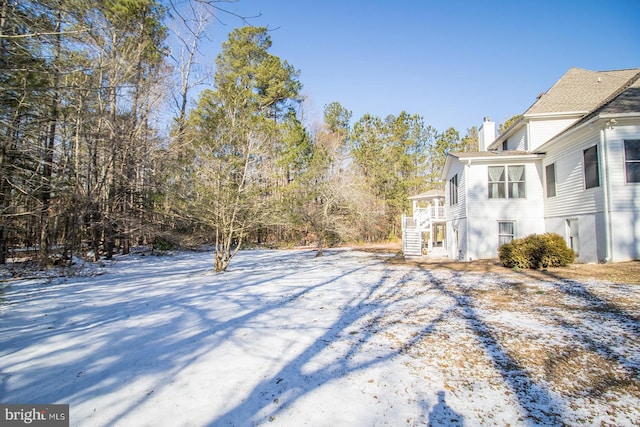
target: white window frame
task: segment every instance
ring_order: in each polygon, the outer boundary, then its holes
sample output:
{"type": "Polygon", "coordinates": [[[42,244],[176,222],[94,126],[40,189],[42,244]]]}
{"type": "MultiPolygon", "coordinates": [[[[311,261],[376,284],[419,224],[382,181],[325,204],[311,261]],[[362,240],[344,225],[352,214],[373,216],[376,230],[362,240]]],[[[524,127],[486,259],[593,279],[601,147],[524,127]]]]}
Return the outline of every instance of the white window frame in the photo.
{"type": "Polygon", "coordinates": [[[526,173],[526,164],[517,164],[515,165],[510,165],[488,166],[487,175],[488,179],[487,192],[488,199],[526,199],[527,188],[526,173]],[[515,167],[522,168],[522,176],[518,181],[510,180],[510,169],[515,168],[515,167]],[[501,176],[504,180],[492,180],[492,168],[495,170],[500,167],[502,170],[501,176]],[[512,185],[517,185],[517,191],[513,191],[516,187],[512,185]],[[492,192],[492,188],[496,188],[496,190],[492,192]],[[513,197],[515,193],[517,196],[513,197]]]}
{"type": "Polygon", "coordinates": [[[507,199],[507,191],[506,182],[507,184],[506,167],[503,165],[499,166],[488,166],[488,199],[507,199]],[[492,180],[491,173],[492,167],[493,169],[502,168],[502,175],[503,180],[492,180]],[[492,192],[492,186],[496,186],[494,187],[498,189],[496,192],[492,192]],[[497,196],[493,194],[497,193],[497,196]]]}
{"type": "Polygon", "coordinates": [[[583,151],[583,162],[584,182],[584,186],[585,190],[600,187],[600,175],[598,145],[594,145],[584,150],[583,151]],[[595,152],[595,162],[590,159],[589,163],[587,163],[587,155],[591,156],[591,153],[587,154],[592,150],[596,151],[595,152]]]}
{"type": "Polygon", "coordinates": [[[545,167],[546,196],[548,198],[557,196],[557,187],[556,162],[550,164],[545,167]],[[549,171],[552,171],[552,174],[549,174],[549,171]],[[550,181],[550,177],[553,179],[550,181]]]}
{"type": "Polygon", "coordinates": [[[640,139],[633,139],[631,140],[624,140],[623,153],[624,157],[625,183],[628,184],[640,184],[640,177],[636,180],[629,180],[629,171],[628,166],[633,163],[636,167],[640,167],[640,159],[628,159],[627,143],[635,143],[640,145],[640,139]]]}
{"type": "Polygon", "coordinates": [[[450,198],[449,203],[450,206],[457,205],[459,201],[459,185],[458,174],[455,174],[449,181],[449,200],[450,198]]]}
{"type": "Polygon", "coordinates": [[[513,199],[526,199],[526,165],[508,165],[507,168],[507,177],[506,175],[508,192],[507,193],[507,197],[513,199]],[[522,167],[522,175],[519,180],[512,180],[511,177],[511,172],[510,172],[512,168],[519,168],[522,167]],[[514,187],[515,184],[518,187],[514,187]],[[518,196],[514,196],[515,193],[518,196]]]}
{"type": "Polygon", "coordinates": [[[510,220],[499,220],[498,223],[498,247],[510,242],[516,238],[516,221],[510,220]],[[502,227],[503,224],[511,224],[511,232],[509,233],[503,232],[502,227]]]}

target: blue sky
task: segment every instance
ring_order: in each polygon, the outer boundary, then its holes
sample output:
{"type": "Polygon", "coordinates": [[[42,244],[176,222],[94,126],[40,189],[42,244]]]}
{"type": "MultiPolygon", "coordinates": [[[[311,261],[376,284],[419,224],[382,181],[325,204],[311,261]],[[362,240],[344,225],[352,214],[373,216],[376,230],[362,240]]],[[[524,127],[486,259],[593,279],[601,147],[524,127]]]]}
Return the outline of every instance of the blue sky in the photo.
{"type": "MultiPolygon", "coordinates": [[[[499,123],[526,110],[535,100],[538,94],[545,91],[571,67],[599,70],[633,68],[640,67],[640,0],[551,0],[521,1],[406,0],[386,1],[368,0],[240,0],[234,3],[219,5],[244,16],[262,15],[249,21],[255,26],[269,26],[273,43],[271,52],[299,69],[304,94],[307,98],[307,115],[321,119],[324,105],[336,100],[353,112],[353,122],[368,113],[382,117],[404,111],[423,116],[425,123],[441,131],[454,126],[463,136],[471,126],[479,126],[484,115],[499,123]]],[[[220,15],[224,25],[216,22],[209,31],[214,43],[204,51],[213,61],[228,33],[241,23],[233,17],[220,15]]]]}

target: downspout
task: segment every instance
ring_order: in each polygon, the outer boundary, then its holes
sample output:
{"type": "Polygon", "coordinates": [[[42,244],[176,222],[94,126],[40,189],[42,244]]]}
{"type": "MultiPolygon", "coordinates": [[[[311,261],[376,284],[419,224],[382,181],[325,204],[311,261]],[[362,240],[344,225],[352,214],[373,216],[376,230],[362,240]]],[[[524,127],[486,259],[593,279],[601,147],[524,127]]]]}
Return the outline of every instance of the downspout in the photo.
{"type": "Polygon", "coordinates": [[[471,162],[468,158],[465,168],[466,168],[465,173],[465,219],[466,223],[465,228],[465,239],[466,243],[465,246],[466,256],[466,260],[471,261],[471,259],[469,256],[470,245],[469,236],[470,235],[469,230],[469,226],[470,222],[469,217],[469,210],[468,189],[469,173],[471,162]]]}
{"type": "Polygon", "coordinates": [[[605,231],[605,256],[604,261],[605,263],[611,261],[612,251],[612,241],[611,237],[612,233],[611,215],[610,186],[610,182],[608,162],[608,151],[609,145],[606,131],[607,127],[612,127],[615,121],[608,121],[600,131],[600,150],[602,154],[602,165],[604,185],[603,184],[604,198],[604,209],[605,231]]]}

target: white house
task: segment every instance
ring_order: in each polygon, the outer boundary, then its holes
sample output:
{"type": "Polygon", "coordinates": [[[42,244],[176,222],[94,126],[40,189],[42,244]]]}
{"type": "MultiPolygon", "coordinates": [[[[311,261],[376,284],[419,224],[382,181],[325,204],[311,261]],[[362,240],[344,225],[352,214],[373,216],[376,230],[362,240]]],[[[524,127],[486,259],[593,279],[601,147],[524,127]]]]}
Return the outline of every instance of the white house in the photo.
{"type": "Polygon", "coordinates": [[[479,152],[449,154],[442,175],[445,182],[446,251],[449,257],[462,260],[497,257],[499,246],[507,241],[535,233],[554,232],[566,237],[567,242],[577,253],[579,262],[598,262],[621,261],[640,258],[640,69],[595,72],[573,67],[533,104],[516,123],[496,138],[494,123],[486,119],[479,130],[479,152]]]}

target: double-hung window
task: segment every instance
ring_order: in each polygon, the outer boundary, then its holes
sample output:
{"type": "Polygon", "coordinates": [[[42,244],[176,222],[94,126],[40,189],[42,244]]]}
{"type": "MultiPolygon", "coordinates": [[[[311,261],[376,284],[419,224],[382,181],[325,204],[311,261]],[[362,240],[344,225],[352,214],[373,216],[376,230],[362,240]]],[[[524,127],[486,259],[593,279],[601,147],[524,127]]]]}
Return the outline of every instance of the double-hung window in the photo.
{"type": "Polygon", "coordinates": [[[595,145],[583,151],[584,169],[585,189],[595,188],[600,186],[599,173],[598,152],[597,147],[595,145]]]}
{"type": "Polygon", "coordinates": [[[526,190],[525,165],[515,165],[513,166],[489,166],[488,171],[488,198],[526,198],[526,190]]]}
{"type": "Polygon", "coordinates": [[[516,166],[508,166],[508,189],[509,187],[508,196],[510,198],[525,198],[526,196],[525,165],[518,165],[516,166]]]}
{"type": "Polygon", "coordinates": [[[640,140],[624,140],[624,147],[625,173],[626,183],[640,183],[640,140]]]}
{"type": "Polygon", "coordinates": [[[506,184],[505,167],[503,166],[490,166],[488,169],[488,198],[506,198],[506,193],[505,188],[506,184]]]}

